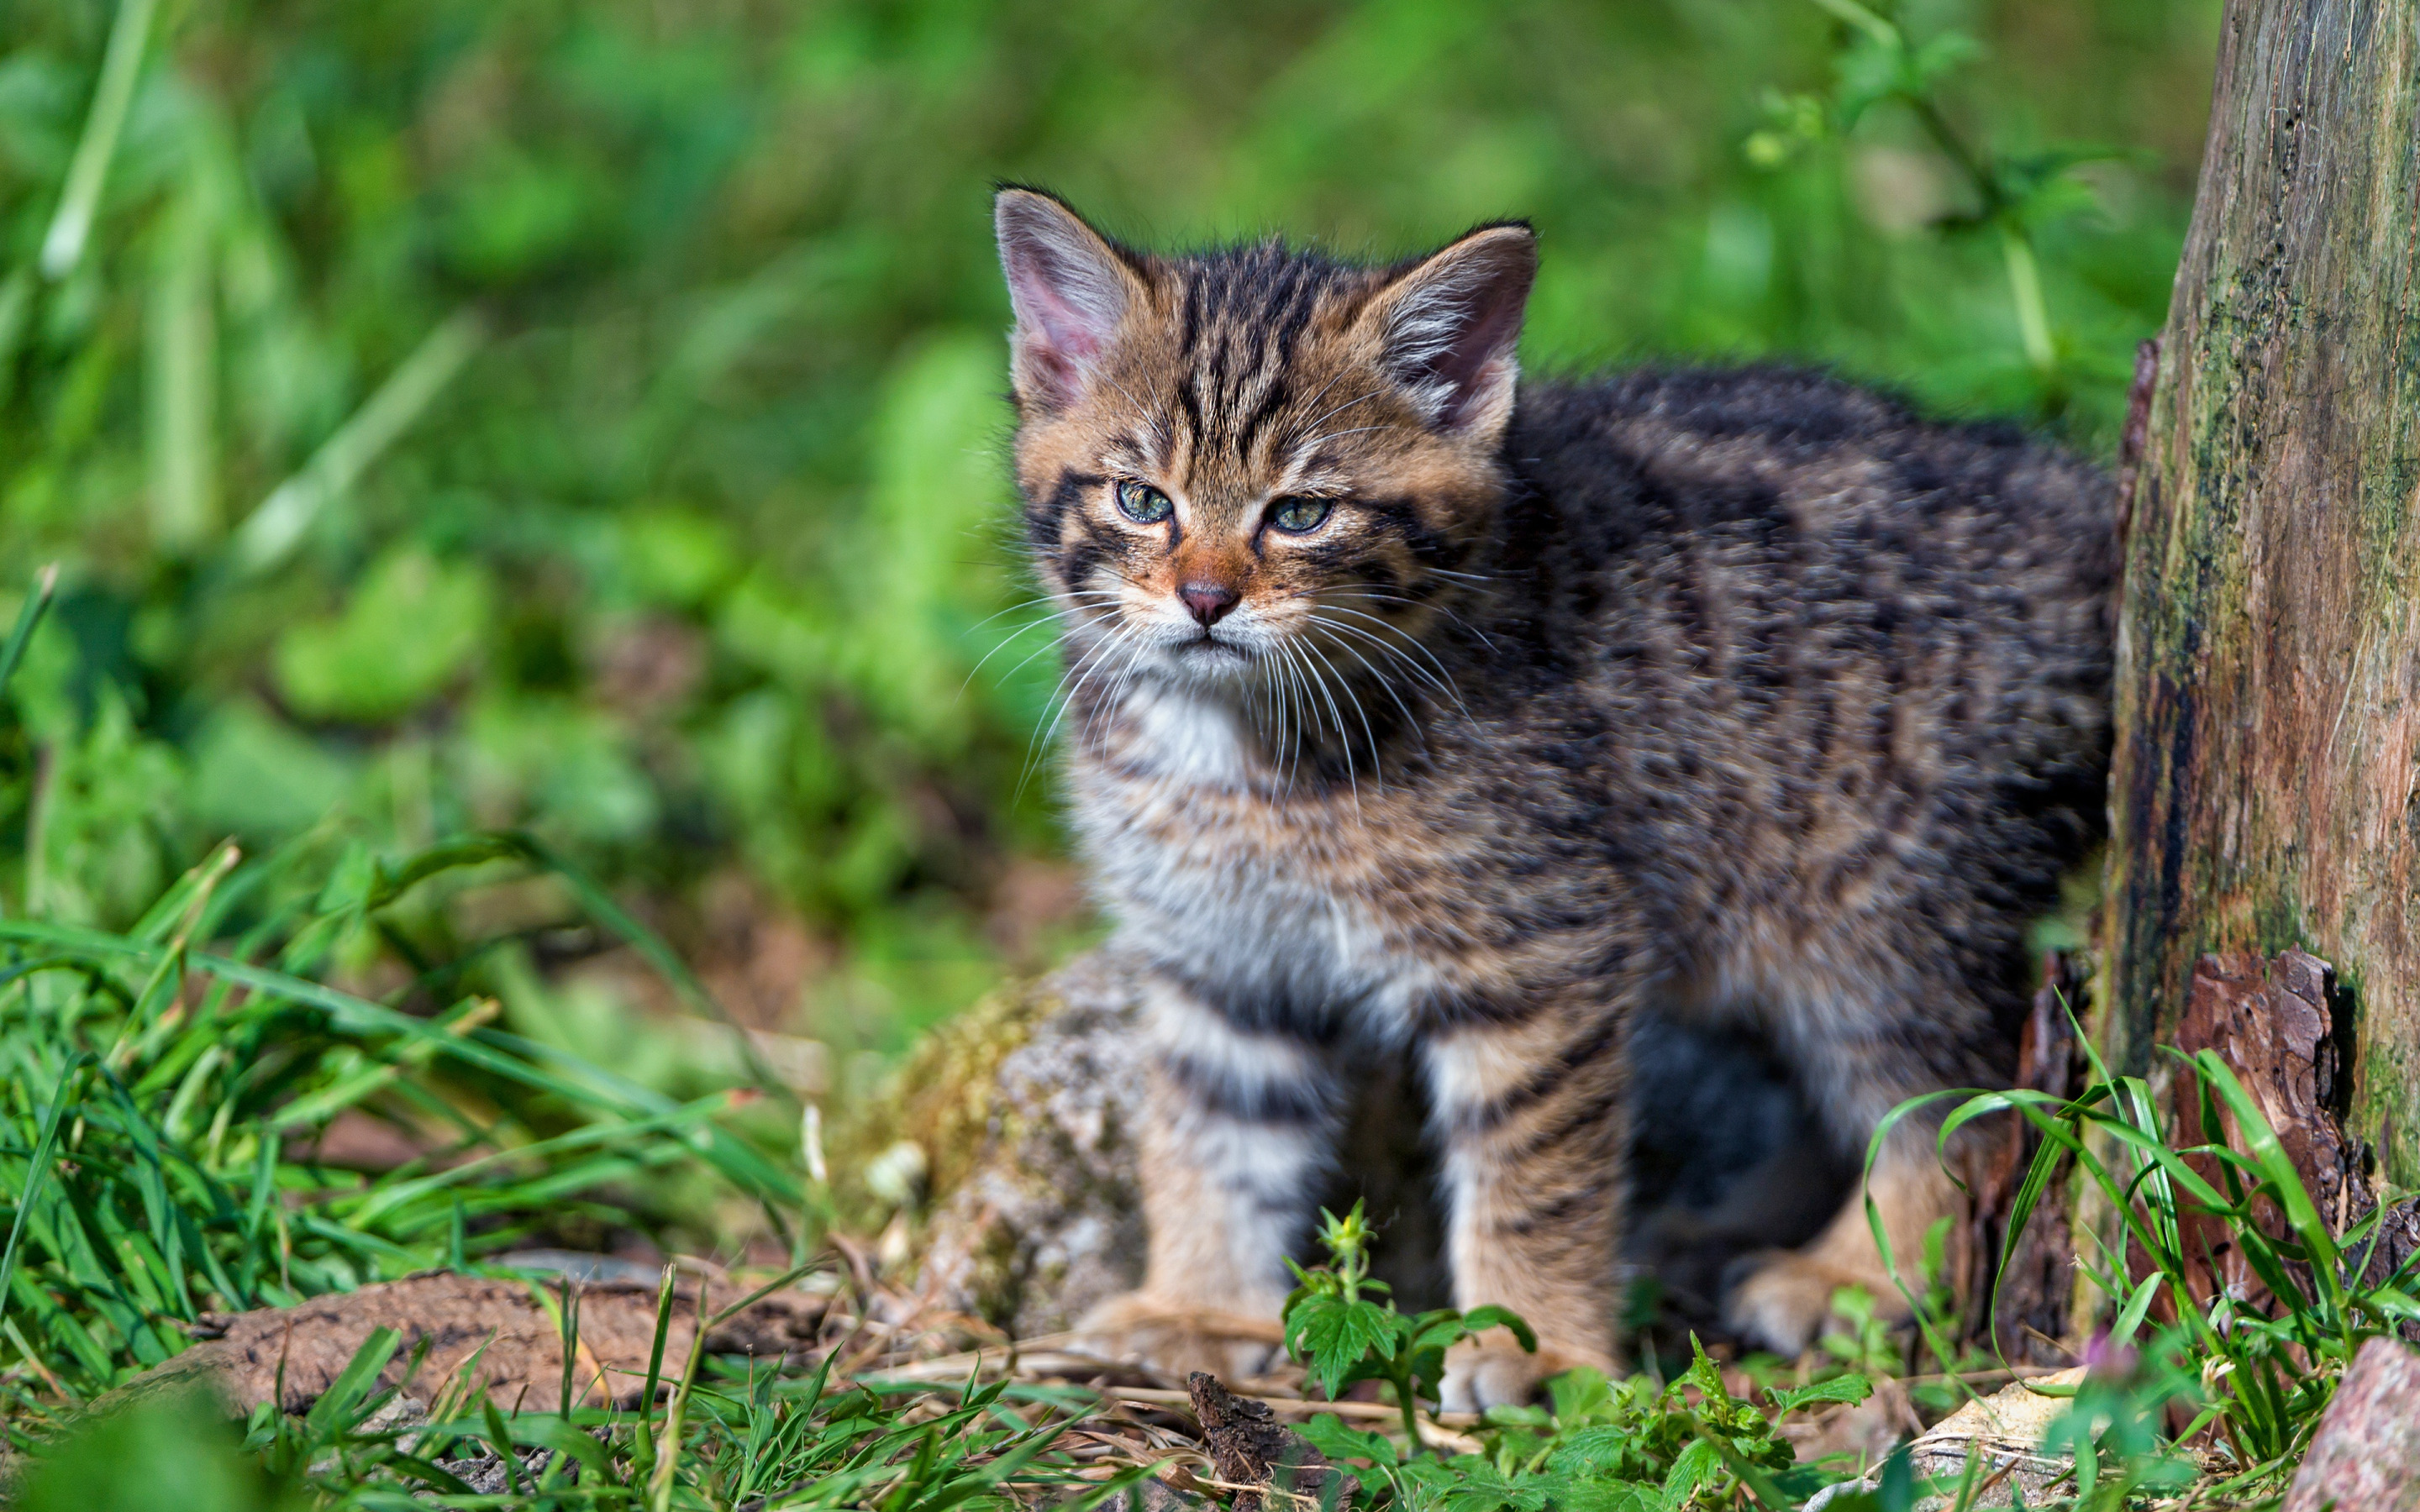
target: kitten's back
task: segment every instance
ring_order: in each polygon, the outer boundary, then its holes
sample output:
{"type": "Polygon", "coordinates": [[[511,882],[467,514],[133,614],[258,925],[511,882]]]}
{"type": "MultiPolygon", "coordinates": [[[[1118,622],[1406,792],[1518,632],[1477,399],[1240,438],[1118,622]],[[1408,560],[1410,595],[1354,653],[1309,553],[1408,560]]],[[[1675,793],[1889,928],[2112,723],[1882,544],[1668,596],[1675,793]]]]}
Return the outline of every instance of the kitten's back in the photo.
{"type": "MultiPolygon", "coordinates": [[[[2113,486],[2101,471],[2007,426],[1928,424],[1890,398],[1804,370],[1756,368],[1635,372],[1597,382],[1525,384],[1504,454],[1520,482],[1502,517],[1497,570],[1517,608],[1490,633],[1529,640],[1533,698],[1580,687],[1606,731],[1601,776],[1626,865],[1707,948],[1699,962],[1712,975],[1753,979],[1717,941],[1768,936],[1862,939],[1858,910],[1921,907],[1943,921],[1931,968],[1981,983],[1997,1018],[2019,1011],[2023,922],[2055,906],[2059,876],[2102,832],[2117,563],[2113,486]]],[[[1906,948],[1874,935],[1875,957],[1906,948]]]]}

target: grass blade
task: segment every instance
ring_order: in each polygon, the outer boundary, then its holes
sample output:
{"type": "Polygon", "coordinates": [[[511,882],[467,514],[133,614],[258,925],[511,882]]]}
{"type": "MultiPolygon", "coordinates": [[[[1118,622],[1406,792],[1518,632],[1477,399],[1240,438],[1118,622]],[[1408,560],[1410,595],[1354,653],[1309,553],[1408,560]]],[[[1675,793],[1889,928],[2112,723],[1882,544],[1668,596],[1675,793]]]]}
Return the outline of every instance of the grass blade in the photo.
{"type": "Polygon", "coordinates": [[[75,1083],[91,1058],[85,1054],[71,1058],[60,1076],[31,1156],[25,1185],[20,1196],[5,1251],[0,1253],[0,1322],[5,1320],[22,1242],[32,1213],[39,1202],[47,1180],[61,1119],[75,1083]]]}
{"type": "Polygon", "coordinates": [[[4,692],[19,665],[34,632],[54,595],[59,568],[54,562],[42,568],[37,578],[34,592],[29,595],[5,645],[0,645],[0,692],[4,692]]]}
{"type": "Polygon", "coordinates": [[[45,236],[40,254],[41,270],[53,281],[66,278],[82,259],[102,189],[132,97],[156,8],[156,0],[122,0],[111,31],[86,123],[69,169],[61,201],[45,236]]]}
{"type": "Polygon", "coordinates": [[[426,409],[487,341],[487,325],[473,310],[462,309],[434,329],[348,421],[331,435],[301,470],[277,486],[249,517],[232,543],[232,564],[238,575],[252,576],[277,564],[296,546],[324,507],[350,487],[426,409]]]}
{"type": "Polygon", "coordinates": [[[2343,1298],[2336,1243],[2268,1119],[2234,1073],[2213,1051],[2202,1050],[2192,1058],[2195,1068],[2234,1113],[2248,1151],[2271,1184],[2289,1224],[2307,1248],[2311,1266],[2331,1304],[2341,1313],[2343,1298]]]}

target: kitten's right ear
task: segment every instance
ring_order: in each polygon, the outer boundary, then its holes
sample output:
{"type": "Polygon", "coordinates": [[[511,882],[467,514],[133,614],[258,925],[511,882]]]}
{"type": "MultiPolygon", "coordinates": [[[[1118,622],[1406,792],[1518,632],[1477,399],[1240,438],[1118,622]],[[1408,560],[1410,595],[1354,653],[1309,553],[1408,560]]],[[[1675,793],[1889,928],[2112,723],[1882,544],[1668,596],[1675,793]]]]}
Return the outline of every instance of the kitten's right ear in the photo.
{"type": "Polygon", "coordinates": [[[1116,249],[1063,204],[1047,194],[1012,187],[1000,192],[995,200],[995,222],[1001,257],[1016,319],[1012,339],[1012,376],[1019,401],[1055,409],[1070,403],[1081,393],[1084,377],[1109,346],[1130,305],[1140,294],[1140,279],[1116,249]]]}

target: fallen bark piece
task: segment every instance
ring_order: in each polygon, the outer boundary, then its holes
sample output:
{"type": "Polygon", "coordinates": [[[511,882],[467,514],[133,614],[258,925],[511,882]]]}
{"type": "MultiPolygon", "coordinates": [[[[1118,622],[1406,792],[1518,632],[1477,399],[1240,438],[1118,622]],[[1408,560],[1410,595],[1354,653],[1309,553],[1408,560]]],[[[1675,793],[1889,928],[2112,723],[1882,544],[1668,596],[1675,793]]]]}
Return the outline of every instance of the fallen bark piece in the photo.
{"type": "MultiPolygon", "coordinates": [[[[559,1411],[563,1376],[561,1327],[534,1283],[439,1273],[428,1273],[316,1298],[290,1308],[203,1316],[193,1348],[112,1394],[137,1395],[181,1382],[204,1381],[239,1414],[274,1398],[286,1412],[303,1412],[326,1392],[377,1328],[395,1329],[401,1344],[378,1382],[431,1401],[461,1372],[465,1389],[484,1389],[501,1411],[559,1411]],[[428,1351],[415,1372],[404,1377],[411,1353],[426,1339],[428,1351]]],[[[573,1395],[578,1403],[635,1406],[643,1391],[656,1324],[657,1288],[608,1282],[580,1287],[573,1395]]],[[[709,1352],[801,1356],[814,1345],[824,1308],[821,1300],[778,1293],[760,1300],[707,1334],[709,1352]]],[[[678,1288],[666,1338],[666,1370],[676,1374],[697,1331],[698,1291],[694,1281],[678,1288]]]]}
{"type": "Polygon", "coordinates": [[[1279,1423],[1267,1403],[1231,1393],[1215,1376],[1197,1371],[1188,1378],[1187,1390],[1207,1449],[1221,1481],[1232,1487],[1258,1489],[1240,1490],[1233,1503],[1234,1512],[1263,1512],[1265,1500],[1277,1503],[1268,1512],[1348,1512],[1355,1484],[1307,1440],[1279,1423]]]}
{"type": "Polygon", "coordinates": [[[2420,1512],[2420,1354],[2388,1338],[2374,1338],[2366,1344],[2339,1383],[2283,1504],[2285,1512],[2420,1512]]]}
{"type": "MultiPolygon", "coordinates": [[[[1972,1507],[2010,1506],[2013,1487],[2021,1489],[2029,1507],[2054,1496],[2073,1471],[2071,1458],[2042,1454],[2040,1446],[2047,1429],[2070,1406],[2070,1396],[2045,1396],[2040,1388],[2071,1387],[2085,1379],[2086,1369],[2078,1367],[2011,1383],[1989,1397],[1971,1401],[1914,1440],[1909,1446],[1911,1467],[1917,1479],[1950,1486],[1964,1481],[1970,1458],[1980,1460],[1974,1469],[1974,1488],[1965,1504],[1972,1507]]],[[[1810,1499],[1802,1512],[1822,1512],[1837,1496],[1877,1489],[1879,1474],[1826,1488],[1810,1499]]],[[[1915,1512],[1939,1512],[1956,1503],[1952,1495],[1935,1494],[1917,1501],[1915,1512]]]]}
{"type": "Polygon", "coordinates": [[[1975,1470],[1977,1491],[1969,1504],[1978,1506],[2009,1505],[2012,1486],[2022,1489],[2027,1505],[2038,1504],[2072,1473],[2073,1461],[2065,1456],[2045,1456],[2040,1448],[2047,1429],[2071,1406],[2071,1396],[2044,1395],[2041,1388],[2071,1387],[2085,1380],[2086,1369],[2078,1367],[2012,1383],[1991,1396],[1966,1404],[1915,1440],[1910,1448],[1912,1469],[1918,1477],[1951,1483],[1966,1475],[1969,1458],[1980,1460],[1975,1470]]]}

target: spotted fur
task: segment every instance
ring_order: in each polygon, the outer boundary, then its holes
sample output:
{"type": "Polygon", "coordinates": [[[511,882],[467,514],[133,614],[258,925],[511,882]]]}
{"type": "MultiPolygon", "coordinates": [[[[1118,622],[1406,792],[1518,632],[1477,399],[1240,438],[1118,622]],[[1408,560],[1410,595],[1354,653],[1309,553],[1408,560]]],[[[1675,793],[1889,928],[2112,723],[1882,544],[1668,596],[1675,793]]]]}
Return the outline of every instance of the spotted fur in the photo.
{"type": "MultiPolygon", "coordinates": [[[[2022,932],[2101,829],[2112,651],[2113,491],[2098,471],[2002,428],[1928,424],[1894,402],[1817,374],[1776,369],[1640,371],[1578,382],[1518,383],[1512,350],[1535,258],[1525,225],[1484,226],[1425,259],[1371,268],[1271,243],[1167,257],[1116,246],[1047,195],[1007,190],[997,210],[1016,314],[1016,470],[1032,562],[1063,615],[1073,816],[1097,890],[1125,944],[1156,964],[1157,1119],[1146,1136],[1150,1274],[1099,1326],[1159,1348],[1181,1315],[1272,1316],[1331,1150],[1358,1041],[1408,1043],[1423,1066],[1449,1212],[1449,1262],[1460,1302],[1511,1304],[1567,1360],[1612,1359],[1627,1025],[1641,1007],[1758,1026],[1782,1047],[1842,1144],[1860,1149],[1881,1115],[1911,1094],[1998,1081],[2028,983],[2022,932]],[[1165,496],[1171,517],[1146,524],[1121,508],[1120,483],[1165,496]],[[1289,534],[1276,510],[1301,498],[1329,505],[1316,530],[1289,534]]],[[[1859,1203],[1810,1247],[1773,1258],[1733,1293],[1733,1319],[1783,1349],[1804,1344],[1836,1284],[1882,1280],[1859,1203]]],[[[1890,1150],[1873,1187],[1902,1255],[1947,1198],[1929,1149],[1890,1150]]],[[[1454,1391],[1472,1403],[1522,1393],[1538,1366],[1492,1346],[1458,1361],[1454,1391]]]]}

